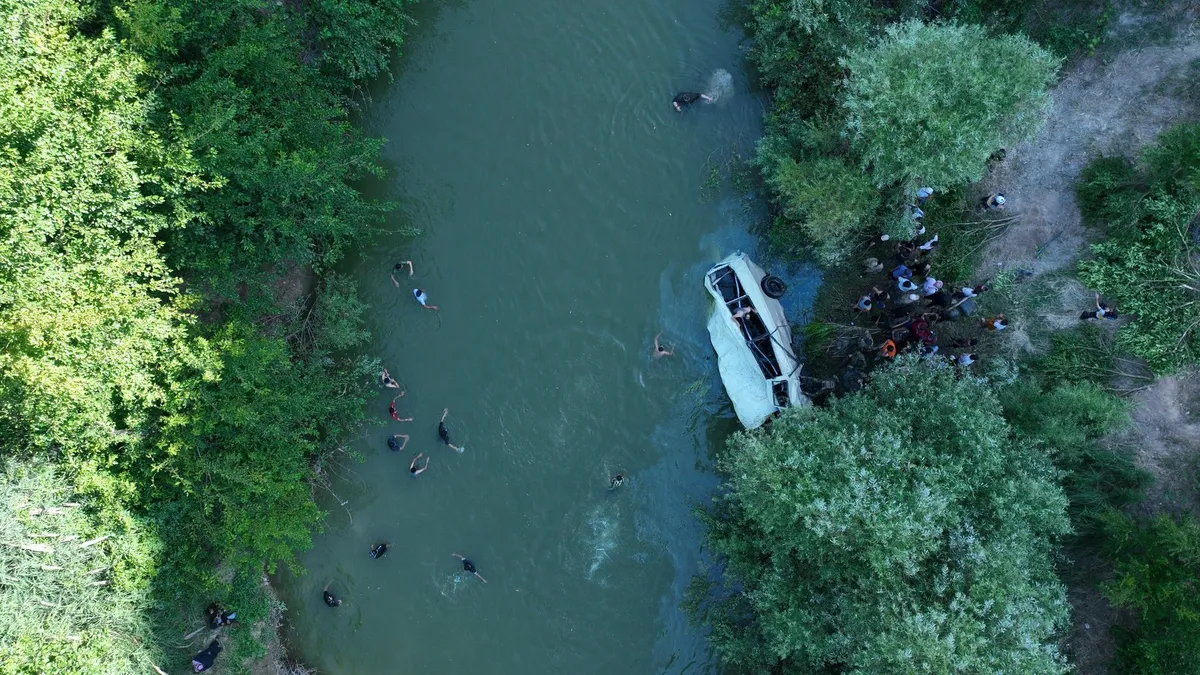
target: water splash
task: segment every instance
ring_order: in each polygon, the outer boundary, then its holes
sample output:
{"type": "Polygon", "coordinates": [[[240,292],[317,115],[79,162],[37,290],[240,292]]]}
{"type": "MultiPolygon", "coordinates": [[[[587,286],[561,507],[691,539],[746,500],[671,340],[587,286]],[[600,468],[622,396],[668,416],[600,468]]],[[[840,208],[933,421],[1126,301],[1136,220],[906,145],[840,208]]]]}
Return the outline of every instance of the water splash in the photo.
{"type": "Polygon", "coordinates": [[[596,573],[605,562],[611,557],[611,552],[617,547],[618,529],[618,511],[615,504],[594,506],[586,520],[588,531],[585,536],[587,545],[590,550],[590,562],[586,577],[589,581],[593,580],[596,573]]]}
{"type": "Polygon", "coordinates": [[[733,92],[733,84],[732,75],[727,71],[723,69],[717,69],[710,77],[707,87],[707,95],[712,98],[714,103],[724,100],[732,96],[733,92]]]}

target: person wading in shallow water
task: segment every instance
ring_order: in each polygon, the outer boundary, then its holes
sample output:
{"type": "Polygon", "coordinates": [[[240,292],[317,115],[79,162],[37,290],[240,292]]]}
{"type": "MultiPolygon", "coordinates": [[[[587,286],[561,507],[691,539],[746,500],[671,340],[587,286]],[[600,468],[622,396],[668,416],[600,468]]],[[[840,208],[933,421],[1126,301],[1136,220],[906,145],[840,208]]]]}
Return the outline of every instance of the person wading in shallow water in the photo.
{"type": "Polygon", "coordinates": [[[441,419],[439,422],[438,431],[439,438],[449,447],[461,453],[465,450],[465,446],[460,447],[455,445],[451,442],[448,429],[444,423],[444,421],[448,414],[448,407],[443,412],[441,419]]]}
{"type": "Polygon", "coordinates": [[[399,422],[409,422],[413,421],[413,418],[399,418],[396,406],[396,400],[399,398],[404,396],[406,392],[402,392],[394,398],[393,398],[389,406],[389,413],[393,419],[399,422]]]}
{"type": "Polygon", "coordinates": [[[699,100],[711,102],[715,99],[705,94],[690,92],[681,92],[675,96],[672,102],[673,107],[681,113],[685,107],[689,106],[699,100]]]}
{"type": "Polygon", "coordinates": [[[474,564],[462,555],[454,552],[452,555],[461,561],[463,570],[475,576],[484,583],[488,581],[482,577],[478,572],[474,564]]]}
{"type": "Polygon", "coordinates": [[[425,309],[434,310],[438,309],[437,305],[428,304],[428,298],[425,290],[418,288],[413,289],[413,294],[415,298],[425,309]]]}
{"type": "Polygon", "coordinates": [[[673,350],[668,350],[660,344],[659,339],[662,334],[661,332],[654,338],[654,358],[660,358],[674,355],[673,350]]]}
{"type": "Polygon", "coordinates": [[[334,607],[340,606],[343,601],[335,597],[328,589],[332,582],[331,582],[325,586],[323,590],[323,599],[327,606],[334,607]]]}
{"type": "Polygon", "coordinates": [[[381,381],[384,386],[388,388],[400,388],[400,386],[396,380],[390,374],[387,369],[382,369],[381,381]]]}

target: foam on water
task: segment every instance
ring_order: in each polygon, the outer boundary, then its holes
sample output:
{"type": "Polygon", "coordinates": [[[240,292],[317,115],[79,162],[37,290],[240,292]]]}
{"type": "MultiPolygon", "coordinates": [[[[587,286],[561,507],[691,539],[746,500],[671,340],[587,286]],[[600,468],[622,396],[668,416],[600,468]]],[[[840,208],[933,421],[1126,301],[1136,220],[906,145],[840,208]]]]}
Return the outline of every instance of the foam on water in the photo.
{"type": "Polygon", "coordinates": [[[607,504],[597,504],[592,508],[587,517],[584,538],[590,557],[588,569],[585,576],[589,581],[595,581],[595,575],[604,563],[609,560],[618,543],[618,523],[619,509],[615,501],[607,504]]]}
{"type": "Polygon", "coordinates": [[[727,99],[733,95],[733,79],[731,74],[727,71],[723,69],[717,69],[710,77],[707,87],[707,95],[712,98],[714,103],[727,99]]]}

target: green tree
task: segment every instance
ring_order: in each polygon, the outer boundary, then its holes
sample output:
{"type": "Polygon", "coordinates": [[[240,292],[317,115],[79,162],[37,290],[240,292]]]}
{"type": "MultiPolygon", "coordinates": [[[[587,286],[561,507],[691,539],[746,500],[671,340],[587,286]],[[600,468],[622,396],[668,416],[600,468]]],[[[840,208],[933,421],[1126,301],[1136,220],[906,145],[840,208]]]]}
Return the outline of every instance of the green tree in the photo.
{"type": "Polygon", "coordinates": [[[1005,417],[1014,429],[1016,442],[1048,455],[1062,474],[1063,487],[1069,503],[1069,512],[1075,535],[1091,536],[1099,533],[1101,518],[1111,511],[1135,503],[1141,499],[1150,479],[1148,474],[1135,466],[1131,454],[1102,441],[1103,437],[1130,425],[1129,404],[1123,399],[1088,381],[1060,384],[1044,389],[1035,377],[1027,375],[998,392],[1005,417]]]}
{"type": "Polygon", "coordinates": [[[1137,623],[1127,628],[1117,628],[1117,671],[1134,675],[1186,675],[1200,673],[1200,524],[1192,517],[1176,520],[1163,516],[1142,525],[1115,512],[1106,521],[1108,536],[1106,547],[1114,566],[1113,580],[1103,586],[1105,594],[1115,605],[1134,611],[1137,623]]]}
{"type": "MultiPolygon", "coordinates": [[[[766,175],[768,184],[778,197],[786,229],[798,228],[815,247],[816,256],[822,264],[831,265],[844,261],[853,246],[853,238],[867,226],[879,205],[880,197],[867,175],[837,159],[822,159],[798,162],[786,156],[766,175]]],[[[786,233],[772,231],[772,237],[776,245],[786,240],[786,233]]]]}
{"type": "Polygon", "coordinates": [[[865,167],[869,167],[878,186],[921,183],[942,189],[982,178],[987,158],[996,150],[1029,138],[1040,128],[1051,102],[1046,90],[1054,81],[1060,61],[1026,38],[1018,35],[988,36],[984,28],[972,25],[932,24],[910,21],[886,28],[886,35],[867,47],[856,48],[842,62],[849,73],[842,102],[846,114],[846,130],[865,167]]]}
{"type": "Polygon", "coordinates": [[[1055,635],[1067,622],[1067,605],[1052,564],[1055,539],[1068,532],[1065,500],[1046,452],[1015,442],[991,387],[983,380],[958,376],[945,362],[904,358],[876,374],[862,393],[835,400],[829,406],[788,409],[769,431],[737,434],[718,462],[727,487],[705,518],[711,543],[725,565],[724,590],[703,615],[712,629],[710,639],[723,663],[735,672],[813,673],[830,669],[850,673],[1008,672],[1061,674],[1068,667],[1055,646],[1055,635]]]}

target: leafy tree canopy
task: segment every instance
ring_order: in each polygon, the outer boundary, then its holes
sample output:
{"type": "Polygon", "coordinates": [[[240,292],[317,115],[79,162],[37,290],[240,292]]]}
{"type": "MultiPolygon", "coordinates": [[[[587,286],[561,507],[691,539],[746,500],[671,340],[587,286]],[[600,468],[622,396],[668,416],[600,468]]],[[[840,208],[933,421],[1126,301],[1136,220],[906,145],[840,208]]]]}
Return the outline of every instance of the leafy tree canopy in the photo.
{"type": "Polygon", "coordinates": [[[869,46],[856,48],[841,63],[849,72],[843,101],[848,136],[879,187],[917,182],[942,189],[982,178],[987,158],[995,151],[1031,137],[1042,125],[1050,104],[1047,88],[1055,81],[1059,60],[1022,35],[988,36],[985,29],[976,25],[932,24],[909,21],[888,27],[885,35],[869,46]]]}
{"type": "Polygon", "coordinates": [[[706,612],[713,642],[723,662],[737,672],[813,673],[831,667],[854,673],[1002,672],[1061,673],[1068,669],[1054,642],[1068,617],[1064,591],[1052,568],[1053,541],[1069,531],[1065,500],[1048,456],[1040,449],[1015,443],[991,387],[979,379],[957,376],[945,362],[902,358],[892,367],[878,372],[863,393],[836,400],[827,408],[790,408],[768,431],[735,435],[719,466],[727,478],[727,492],[706,517],[711,542],[726,564],[726,597],[706,612]]]}

